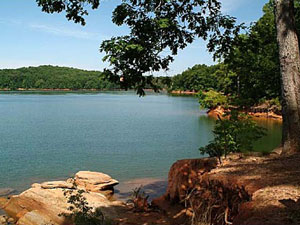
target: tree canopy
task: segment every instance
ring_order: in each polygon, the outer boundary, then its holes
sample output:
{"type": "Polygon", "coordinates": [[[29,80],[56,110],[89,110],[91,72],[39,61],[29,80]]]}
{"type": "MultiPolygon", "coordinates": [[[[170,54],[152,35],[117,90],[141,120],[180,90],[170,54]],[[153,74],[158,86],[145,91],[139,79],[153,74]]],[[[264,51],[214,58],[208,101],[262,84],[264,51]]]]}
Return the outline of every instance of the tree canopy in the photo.
{"type": "MultiPolygon", "coordinates": [[[[242,25],[236,25],[236,18],[221,13],[221,5],[219,1],[215,0],[182,0],[178,1],[160,0],[124,0],[121,4],[117,6],[113,12],[112,20],[117,26],[126,25],[130,28],[130,33],[125,36],[113,37],[112,39],[104,41],[101,45],[100,50],[106,53],[104,60],[110,62],[110,68],[104,72],[112,81],[119,83],[122,88],[135,88],[138,94],[143,95],[144,93],[143,89],[148,85],[152,86],[153,90],[158,88],[152,82],[152,73],[161,70],[167,70],[170,64],[173,60],[173,56],[177,54],[179,49],[183,49],[197,38],[202,38],[209,41],[207,46],[210,51],[215,52],[215,56],[219,56],[221,53],[228,52],[230,45],[233,36],[237,35],[242,25]],[[164,55],[163,50],[169,50],[170,54],[164,55]]],[[[55,4],[51,1],[43,0],[37,0],[38,5],[42,7],[42,10],[48,13],[60,12],[65,11],[67,18],[77,23],[85,24],[84,17],[88,13],[85,6],[90,5],[94,9],[99,6],[99,0],[57,0],[55,4]]]]}
{"type": "MultiPolygon", "coordinates": [[[[210,89],[220,92],[224,94],[234,96],[237,104],[240,106],[251,106],[262,102],[266,100],[277,99],[281,99],[280,67],[279,60],[279,52],[276,37],[276,32],[273,0],[263,6],[263,16],[257,21],[251,24],[247,32],[236,36],[228,55],[224,58],[224,62],[213,66],[208,67],[204,65],[195,66],[178,75],[173,78],[172,89],[185,90],[207,91],[210,89]]],[[[300,10],[298,10],[300,5],[300,0],[295,1],[296,25],[298,32],[300,32],[300,10]]]]}

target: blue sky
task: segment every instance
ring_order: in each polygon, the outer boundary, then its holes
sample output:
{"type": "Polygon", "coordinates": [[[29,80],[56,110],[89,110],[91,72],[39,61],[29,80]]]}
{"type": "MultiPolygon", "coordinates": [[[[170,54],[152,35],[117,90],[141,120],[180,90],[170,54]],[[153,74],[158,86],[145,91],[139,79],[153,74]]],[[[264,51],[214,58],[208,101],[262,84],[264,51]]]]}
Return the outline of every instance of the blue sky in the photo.
{"type": "MultiPolygon", "coordinates": [[[[101,70],[108,65],[102,62],[103,54],[99,54],[99,47],[102,40],[108,39],[112,36],[126,34],[128,30],[124,27],[118,27],[111,22],[111,13],[115,6],[118,4],[119,0],[103,0],[99,9],[91,12],[86,18],[87,26],[82,26],[66,20],[63,14],[50,14],[43,13],[34,0],[0,0],[0,68],[16,68],[26,66],[51,65],[68,66],[90,70],[101,70]]],[[[185,49],[179,52],[167,73],[160,72],[161,75],[174,75],[196,64],[213,64],[212,56],[207,52],[204,41],[198,40],[185,49]]],[[[262,14],[262,7],[268,0],[222,0],[223,4],[223,11],[238,18],[239,22],[243,22],[248,23],[257,20],[262,14]]]]}

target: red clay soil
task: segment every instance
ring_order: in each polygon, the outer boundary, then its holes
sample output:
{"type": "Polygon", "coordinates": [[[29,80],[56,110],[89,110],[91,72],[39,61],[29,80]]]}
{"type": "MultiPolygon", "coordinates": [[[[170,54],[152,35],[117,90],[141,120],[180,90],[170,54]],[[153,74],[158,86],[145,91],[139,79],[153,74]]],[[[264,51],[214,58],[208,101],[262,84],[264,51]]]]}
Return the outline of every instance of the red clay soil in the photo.
{"type": "Polygon", "coordinates": [[[169,225],[190,224],[193,219],[194,224],[208,224],[221,225],[225,224],[242,225],[300,225],[300,154],[289,156],[282,156],[276,153],[272,153],[268,156],[245,156],[233,155],[224,160],[223,165],[219,165],[215,158],[183,160],[177,161],[170,170],[169,175],[169,182],[166,194],[159,198],[153,200],[152,205],[160,210],[144,213],[137,213],[130,210],[120,215],[119,223],[125,225],[144,224],[165,224],[169,225]]]}

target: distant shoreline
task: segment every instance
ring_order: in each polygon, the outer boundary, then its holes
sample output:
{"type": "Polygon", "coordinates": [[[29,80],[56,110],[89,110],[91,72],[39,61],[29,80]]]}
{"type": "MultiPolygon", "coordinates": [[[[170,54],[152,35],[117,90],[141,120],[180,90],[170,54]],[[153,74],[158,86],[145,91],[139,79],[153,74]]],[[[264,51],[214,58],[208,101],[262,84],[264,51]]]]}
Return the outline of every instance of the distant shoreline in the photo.
{"type": "Polygon", "coordinates": [[[72,89],[66,88],[62,89],[58,88],[41,88],[43,89],[35,88],[30,88],[26,89],[24,88],[10,89],[6,88],[2,88],[0,91],[6,92],[21,91],[19,92],[26,91],[58,91],[65,92],[88,91],[94,92],[107,91],[122,91],[122,89],[116,89],[112,90],[106,89],[72,89]]]}
{"type": "MultiPolygon", "coordinates": [[[[62,89],[58,88],[45,88],[41,89],[35,88],[30,88],[26,89],[24,88],[10,89],[6,88],[2,88],[1,90],[0,88],[0,92],[40,92],[112,92],[117,91],[115,92],[128,91],[136,91],[133,89],[126,90],[122,89],[70,89],[66,88],[62,89]]],[[[145,92],[151,92],[155,93],[153,89],[144,89],[145,92]]],[[[160,90],[160,91],[156,93],[167,93],[166,90],[160,90]]]]}
{"type": "Polygon", "coordinates": [[[169,94],[174,95],[181,95],[194,96],[198,94],[198,92],[192,91],[187,91],[173,90],[174,91],[170,91],[169,94]]]}

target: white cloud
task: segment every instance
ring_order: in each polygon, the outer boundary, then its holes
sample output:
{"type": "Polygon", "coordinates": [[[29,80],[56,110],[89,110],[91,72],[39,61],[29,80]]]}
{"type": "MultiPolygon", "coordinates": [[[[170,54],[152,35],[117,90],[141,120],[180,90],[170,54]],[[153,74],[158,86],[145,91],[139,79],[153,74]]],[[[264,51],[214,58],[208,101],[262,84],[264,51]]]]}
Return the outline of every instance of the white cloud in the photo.
{"type": "Polygon", "coordinates": [[[49,33],[58,36],[62,36],[71,37],[79,39],[95,40],[98,41],[103,39],[107,39],[108,37],[101,35],[97,33],[92,32],[88,32],[80,30],[71,29],[67,29],[63,27],[56,27],[48,25],[42,24],[33,23],[28,25],[31,29],[37,30],[43,32],[49,33]]]}
{"type": "Polygon", "coordinates": [[[239,8],[244,2],[244,0],[220,0],[220,1],[222,4],[222,12],[225,13],[230,13],[239,8]]]}
{"type": "Polygon", "coordinates": [[[100,40],[109,39],[110,37],[95,32],[85,31],[83,29],[71,29],[66,27],[60,26],[55,26],[46,24],[36,23],[26,23],[19,20],[8,20],[0,18],[0,24],[9,25],[20,26],[42,32],[47,33],[58,36],[70,37],[78,39],[82,39],[99,41],[100,40]]]}

